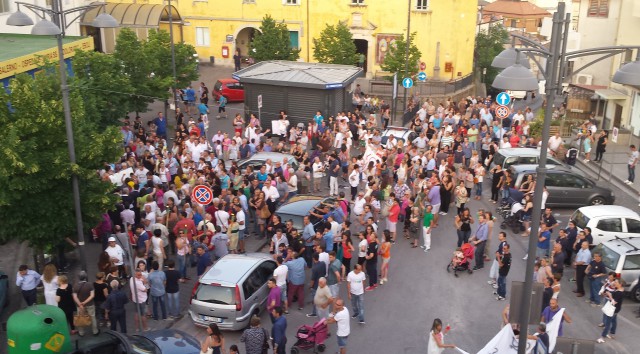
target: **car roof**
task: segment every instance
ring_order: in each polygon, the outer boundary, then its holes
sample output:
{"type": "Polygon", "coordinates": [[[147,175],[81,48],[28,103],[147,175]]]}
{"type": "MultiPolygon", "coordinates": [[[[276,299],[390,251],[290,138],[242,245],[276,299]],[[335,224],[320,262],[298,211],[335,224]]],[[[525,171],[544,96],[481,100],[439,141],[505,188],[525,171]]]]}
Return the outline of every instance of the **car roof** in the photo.
{"type": "Polygon", "coordinates": [[[299,196],[292,197],[287,203],[282,205],[276,210],[276,214],[285,214],[303,216],[308,215],[310,210],[314,207],[320,204],[321,201],[326,198],[318,196],[310,195],[297,195],[299,196]]]}
{"type": "Polygon", "coordinates": [[[272,159],[275,164],[276,161],[282,162],[283,157],[287,157],[290,160],[295,160],[294,156],[290,154],[277,152],[259,152],[244,160],[261,160],[272,159]]]}
{"type": "Polygon", "coordinates": [[[597,216],[611,216],[634,217],[640,219],[640,215],[634,211],[623,206],[617,205],[596,205],[592,206],[585,206],[577,209],[589,218],[597,216]]]}
{"type": "Polygon", "coordinates": [[[633,252],[640,253],[640,237],[629,237],[627,238],[617,238],[607,241],[603,242],[603,245],[605,245],[610,249],[615,251],[620,254],[627,254],[633,252]]]}
{"type": "Polygon", "coordinates": [[[394,137],[398,137],[402,138],[406,135],[410,134],[413,130],[408,129],[408,128],[396,126],[389,126],[384,130],[382,131],[381,136],[385,136],[394,135],[394,137]]]}
{"type": "Polygon", "coordinates": [[[216,80],[222,83],[235,83],[239,82],[238,80],[231,78],[224,78],[216,80]]]}
{"type": "Polygon", "coordinates": [[[497,152],[506,157],[517,156],[538,156],[540,155],[540,151],[539,149],[529,148],[521,147],[523,148],[515,148],[511,147],[513,148],[502,148],[498,150],[499,151],[497,152]]]}
{"type": "Polygon", "coordinates": [[[253,268],[256,264],[264,261],[270,259],[269,255],[261,253],[248,253],[244,254],[227,254],[219,260],[201,277],[200,282],[203,283],[220,283],[221,285],[232,286],[238,283],[243,278],[245,274],[253,268]]]}

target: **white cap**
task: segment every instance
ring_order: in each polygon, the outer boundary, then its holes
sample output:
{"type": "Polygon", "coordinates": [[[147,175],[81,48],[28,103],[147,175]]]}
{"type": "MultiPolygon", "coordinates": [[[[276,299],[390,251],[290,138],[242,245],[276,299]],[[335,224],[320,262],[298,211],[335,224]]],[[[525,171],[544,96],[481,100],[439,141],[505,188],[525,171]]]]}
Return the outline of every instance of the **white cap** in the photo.
{"type": "Polygon", "coordinates": [[[108,242],[115,242],[116,240],[116,238],[112,236],[108,238],[108,242]]]}

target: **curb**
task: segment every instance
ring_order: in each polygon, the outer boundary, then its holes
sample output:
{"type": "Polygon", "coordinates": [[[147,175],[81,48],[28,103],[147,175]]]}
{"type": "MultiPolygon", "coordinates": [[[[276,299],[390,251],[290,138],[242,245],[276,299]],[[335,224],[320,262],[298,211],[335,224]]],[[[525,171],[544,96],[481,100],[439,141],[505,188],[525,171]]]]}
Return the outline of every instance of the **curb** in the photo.
{"type": "Polygon", "coordinates": [[[578,159],[577,162],[578,162],[575,166],[593,178],[596,183],[601,181],[611,183],[616,182],[618,188],[630,193],[628,194],[635,195],[639,193],[635,188],[625,183],[620,176],[616,174],[608,168],[603,168],[600,172],[600,179],[596,179],[598,172],[600,168],[600,164],[596,162],[592,163],[585,163],[578,159]]]}

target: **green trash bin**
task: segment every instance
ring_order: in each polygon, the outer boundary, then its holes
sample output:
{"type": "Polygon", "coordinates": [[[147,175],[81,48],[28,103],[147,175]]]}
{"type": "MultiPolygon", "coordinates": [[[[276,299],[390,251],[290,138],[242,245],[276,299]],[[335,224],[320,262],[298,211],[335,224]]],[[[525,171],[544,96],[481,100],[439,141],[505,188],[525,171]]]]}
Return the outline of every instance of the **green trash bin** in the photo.
{"type": "Polygon", "coordinates": [[[7,332],[8,354],[67,353],[72,352],[72,345],[69,330],[64,312],[56,306],[46,305],[35,305],[16,312],[8,319],[7,326],[7,332]]]}

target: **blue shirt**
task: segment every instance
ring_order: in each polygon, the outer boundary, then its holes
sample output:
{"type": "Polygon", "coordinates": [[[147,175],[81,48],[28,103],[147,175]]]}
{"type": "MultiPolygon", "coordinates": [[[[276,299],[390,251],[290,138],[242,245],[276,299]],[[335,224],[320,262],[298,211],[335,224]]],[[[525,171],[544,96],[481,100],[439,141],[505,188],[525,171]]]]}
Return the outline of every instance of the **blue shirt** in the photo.
{"type": "Polygon", "coordinates": [[[208,112],[208,107],[204,103],[200,103],[198,106],[199,113],[202,115],[206,115],[208,112]]]}
{"type": "Polygon", "coordinates": [[[587,265],[591,262],[592,258],[591,253],[589,249],[583,249],[581,248],[578,252],[575,259],[575,262],[583,262],[585,266],[586,265],[587,265]]]}
{"type": "Polygon", "coordinates": [[[203,274],[208,266],[210,266],[212,263],[209,253],[205,250],[204,254],[198,257],[197,268],[197,276],[199,276],[203,274]]]}
{"type": "Polygon", "coordinates": [[[330,231],[323,235],[323,239],[325,243],[325,249],[327,253],[333,251],[333,233],[330,231]]]}
{"type": "Polygon", "coordinates": [[[302,236],[305,241],[305,246],[313,246],[313,240],[315,235],[315,231],[313,225],[314,224],[309,223],[304,227],[302,236]]]}
{"type": "Polygon", "coordinates": [[[284,263],[288,268],[288,280],[294,285],[304,285],[305,281],[305,266],[306,264],[303,258],[300,257],[293,260],[284,263]]]}
{"type": "Polygon", "coordinates": [[[286,334],[287,322],[285,316],[281,316],[275,320],[272,327],[271,335],[274,343],[278,345],[279,348],[284,348],[286,341],[286,334]]]}
{"type": "Polygon", "coordinates": [[[476,232],[476,236],[477,240],[482,241],[486,241],[488,237],[488,226],[485,221],[484,223],[479,224],[477,231],[476,232]]]}
{"type": "Polygon", "coordinates": [[[551,234],[548,230],[543,232],[540,235],[540,237],[544,237],[546,239],[543,241],[538,241],[537,246],[538,248],[547,250],[548,249],[550,248],[550,242],[551,234]]]}
{"type": "Polygon", "coordinates": [[[160,136],[162,136],[166,135],[167,126],[166,121],[167,123],[166,119],[158,117],[156,118],[155,118],[153,122],[156,126],[156,134],[160,136]]]}
{"type": "Polygon", "coordinates": [[[319,128],[322,124],[322,122],[324,119],[322,115],[315,115],[314,118],[314,120],[318,126],[319,128]]]}
{"type": "Polygon", "coordinates": [[[221,188],[224,190],[229,188],[230,177],[227,175],[224,176],[220,178],[221,184],[221,188]]]}
{"type": "Polygon", "coordinates": [[[18,271],[16,278],[16,286],[20,287],[22,291],[27,291],[35,289],[40,282],[41,275],[33,270],[29,269],[23,277],[18,271]]]}
{"type": "Polygon", "coordinates": [[[185,90],[185,94],[187,99],[187,101],[195,101],[195,91],[191,88],[189,88],[185,90]]]}
{"type": "Polygon", "coordinates": [[[440,128],[442,123],[442,119],[440,118],[434,118],[433,123],[435,129],[439,129],[440,128]]]}
{"type": "Polygon", "coordinates": [[[164,282],[166,282],[166,274],[162,271],[152,271],[148,276],[148,280],[150,287],[150,295],[158,297],[165,295],[165,287],[164,282]]]}

